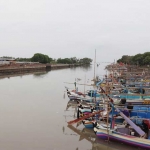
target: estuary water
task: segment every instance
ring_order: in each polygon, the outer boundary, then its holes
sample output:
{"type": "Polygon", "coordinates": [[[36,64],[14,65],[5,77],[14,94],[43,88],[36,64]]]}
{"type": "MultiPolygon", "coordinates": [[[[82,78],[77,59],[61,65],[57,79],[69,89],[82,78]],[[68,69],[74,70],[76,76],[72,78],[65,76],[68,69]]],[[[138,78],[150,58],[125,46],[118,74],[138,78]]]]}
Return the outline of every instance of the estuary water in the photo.
{"type": "MultiPolygon", "coordinates": [[[[65,83],[63,82],[74,83],[76,78],[82,79],[77,83],[84,83],[89,84],[93,78],[94,74],[94,69],[92,65],[87,67],[82,67],[70,68],[58,70],[54,70],[47,72],[41,72],[25,75],[20,75],[9,77],[0,78],[0,149],[5,150],[128,150],[133,150],[138,148],[130,146],[118,142],[110,141],[108,145],[107,141],[100,140],[97,138],[92,130],[85,129],[83,125],[76,127],[76,125],[67,127],[67,122],[71,120],[75,119],[76,112],[74,107],[72,104],[66,111],[66,107],[69,99],[65,93],[65,86],[74,89],[74,85],[65,83]]],[[[96,67],[96,74],[102,77],[106,72],[104,69],[105,64],[98,67],[96,67]]],[[[85,86],[77,85],[79,91],[87,90],[93,88],[90,86],[85,86]]]]}

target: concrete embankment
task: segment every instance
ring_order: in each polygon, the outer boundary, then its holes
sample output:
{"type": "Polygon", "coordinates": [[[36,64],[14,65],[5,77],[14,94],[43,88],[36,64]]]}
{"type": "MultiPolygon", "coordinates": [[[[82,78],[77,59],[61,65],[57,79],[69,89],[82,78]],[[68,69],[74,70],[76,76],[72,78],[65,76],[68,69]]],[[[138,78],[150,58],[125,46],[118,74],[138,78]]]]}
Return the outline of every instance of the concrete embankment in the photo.
{"type": "Polygon", "coordinates": [[[32,66],[27,65],[23,66],[16,66],[2,67],[0,69],[0,75],[9,74],[19,73],[28,72],[32,72],[40,70],[46,70],[46,65],[40,65],[32,66]]]}
{"type": "Polygon", "coordinates": [[[47,70],[60,69],[74,67],[78,65],[61,64],[42,64],[38,63],[40,64],[22,64],[20,65],[16,64],[10,65],[6,65],[0,66],[0,75],[16,74],[17,73],[25,73],[37,71],[42,70],[47,70]]]}
{"type": "Polygon", "coordinates": [[[46,69],[51,69],[49,70],[58,69],[67,68],[79,66],[80,65],[68,64],[47,64],[46,67],[46,69]]]}

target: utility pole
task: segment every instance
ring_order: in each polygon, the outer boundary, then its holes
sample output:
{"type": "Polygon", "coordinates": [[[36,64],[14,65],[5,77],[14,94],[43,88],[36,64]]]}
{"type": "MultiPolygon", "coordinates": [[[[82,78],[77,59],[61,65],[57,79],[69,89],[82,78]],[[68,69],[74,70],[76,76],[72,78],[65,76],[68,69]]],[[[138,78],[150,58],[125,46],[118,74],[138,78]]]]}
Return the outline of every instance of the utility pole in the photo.
{"type": "Polygon", "coordinates": [[[94,66],[94,82],[95,80],[95,71],[96,59],[96,50],[95,48],[95,53],[94,66]]]}

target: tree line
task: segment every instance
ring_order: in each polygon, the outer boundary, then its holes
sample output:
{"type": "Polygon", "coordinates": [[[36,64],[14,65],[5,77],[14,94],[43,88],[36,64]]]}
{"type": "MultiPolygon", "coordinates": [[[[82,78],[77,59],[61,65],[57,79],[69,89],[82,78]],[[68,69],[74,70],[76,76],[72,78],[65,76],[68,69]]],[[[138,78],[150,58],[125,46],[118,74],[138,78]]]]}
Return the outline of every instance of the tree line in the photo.
{"type": "MultiPolygon", "coordinates": [[[[75,57],[67,58],[62,58],[54,59],[50,57],[47,55],[39,53],[37,53],[32,56],[34,57],[28,58],[16,58],[16,61],[25,62],[37,62],[45,64],[47,63],[58,64],[56,63],[61,64],[90,64],[92,61],[92,59],[86,57],[84,58],[79,59],[75,57]]],[[[9,58],[13,58],[11,57],[6,57],[9,58]]]]}
{"type": "Polygon", "coordinates": [[[77,59],[76,57],[71,57],[73,58],[63,58],[65,59],[59,58],[57,59],[57,63],[68,64],[90,64],[92,61],[92,59],[88,58],[77,59]]]}
{"type": "Polygon", "coordinates": [[[137,54],[133,56],[123,55],[122,58],[117,60],[118,63],[122,63],[121,62],[126,64],[137,65],[143,66],[144,65],[150,65],[150,52],[146,52],[142,54],[137,54]]]}

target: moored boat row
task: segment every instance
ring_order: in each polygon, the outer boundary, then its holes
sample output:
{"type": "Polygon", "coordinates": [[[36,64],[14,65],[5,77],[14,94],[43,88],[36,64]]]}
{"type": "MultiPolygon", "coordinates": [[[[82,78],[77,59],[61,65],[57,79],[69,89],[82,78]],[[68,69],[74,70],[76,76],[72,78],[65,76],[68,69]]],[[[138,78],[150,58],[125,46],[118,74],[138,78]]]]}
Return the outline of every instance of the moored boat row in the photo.
{"type": "Polygon", "coordinates": [[[140,82],[134,82],[134,85],[132,80],[132,84],[130,84],[129,80],[124,81],[120,79],[119,73],[116,78],[113,74],[105,75],[105,78],[97,82],[95,90],[89,90],[84,94],[75,90],[71,91],[67,90],[67,94],[70,101],[77,103],[77,119],[76,119],[67,123],[70,125],[77,123],[82,122],[85,128],[89,128],[92,129],[96,136],[102,139],[113,140],[119,141],[125,143],[143,148],[150,149],[150,91],[150,86],[145,84],[145,79],[140,79],[140,82]]]}

